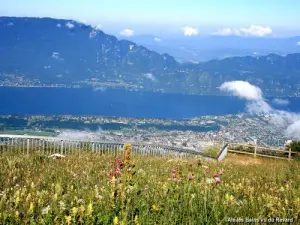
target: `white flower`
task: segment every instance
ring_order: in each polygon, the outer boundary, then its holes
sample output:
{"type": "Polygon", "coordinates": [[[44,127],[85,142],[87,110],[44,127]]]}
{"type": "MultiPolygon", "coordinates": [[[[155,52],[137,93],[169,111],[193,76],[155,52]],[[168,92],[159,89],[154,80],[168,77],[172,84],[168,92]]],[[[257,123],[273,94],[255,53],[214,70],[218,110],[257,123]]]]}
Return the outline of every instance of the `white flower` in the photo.
{"type": "Polygon", "coordinates": [[[63,210],[67,208],[65,208],[65,203],[62,201],[60,201],[59,204],[62,210],[63,208],[63,210]]]}
{"type": "Polygon", "coordinates": [[[79,199],[78,198],[77,203],[84,203],[84,200],[83,199],[79,199]]]}
{"type": "Polygon", "coordinates": [[[210,178],[207,178],[206,181],[208,183],[214,183],[214,179],[210,178]]]}
{"type": "Polygon", "coordinates": [[[48,206],[42,209],[42,214],[47,214],[49,212],[50,208],[49,204],[48,206]]]}
{"type": "Polygon", "coordinates": [[[97,194],[96,197],[98,199],[102,199],[105,198],[101,195],[97,194]]]}

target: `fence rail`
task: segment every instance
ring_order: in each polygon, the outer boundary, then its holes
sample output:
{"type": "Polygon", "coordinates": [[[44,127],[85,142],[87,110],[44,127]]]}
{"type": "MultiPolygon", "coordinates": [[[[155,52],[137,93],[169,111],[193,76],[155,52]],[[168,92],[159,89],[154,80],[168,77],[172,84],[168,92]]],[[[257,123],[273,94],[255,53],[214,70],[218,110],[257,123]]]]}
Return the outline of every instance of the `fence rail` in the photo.
{"type": "Polygon", "coordinates": [[[128,142],[124,143],[112,142],[99,141],[83,140],[73,140],[68,138],[52,137],[33,136],[15,135],[5,135],[1,134],[0,137],[0,152],[11,150],[12,151],[16,151],[20,153],[28,154],[33,151],[37,151],[42,152],[46,154],[53,154],[57,153],[62,154],[69,154],[75,151],[89,150],[95,152],[100,153],[117,154],[121,153],[123,149],[125,144],[132,144],[132,154],[162,156],[184,157],[193,156],[199,156],[214,159],[206,155],[201,152],[189,149],[184,149],[176,147],[167,146],[151,144],[142,142],[138,143],[134,143],[128,142]]]}
{"type": "Polygon", "coordinates": [[[253,155],[254,157],[258,156],[271,158],[282,159],[286,159],[290,160],[292,159],[294,155],[298,154],[300,153],[291,151],[290,147],[289,150],[276,149],[276,148],[263,147],[255,145],[246,144],[238,143],[230,143],[228,147],[228,152],[243,154],[253,155]]]}

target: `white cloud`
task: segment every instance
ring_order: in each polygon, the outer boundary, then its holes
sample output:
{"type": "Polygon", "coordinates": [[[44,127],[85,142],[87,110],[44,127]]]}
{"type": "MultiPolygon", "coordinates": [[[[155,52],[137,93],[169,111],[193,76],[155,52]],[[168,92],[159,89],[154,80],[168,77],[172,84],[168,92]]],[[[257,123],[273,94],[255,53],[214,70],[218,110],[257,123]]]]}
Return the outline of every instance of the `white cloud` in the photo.
{"type": "Polygon", "coordinates": [[[269,27],[265,27],[252,25],[248,28],[241,28],[240,31],[246,36],[254,36],[261,37],[266,36],[272,34],[272,29],[269,27]]]}
{"type": "Polygon", "coordinates": [[[61,24],[59,24],[55,25],[59,28],[61,28],[61,24]]]}
{"type": "Polygon", "coordinates": [[[184,31],[184,35],[187,36],[194,36],[199,34],[199,32],[197,28],[189,27],[191,26],[187,26],[181,29],[184,31]]]}
{"type": "Polygon", "coordinates": [[[275,98],[277,99],[273,99],[272,102],[277,105],[288,105],[289,103],[289,101],[285,99],[281,99],[275,98]]]}
{"type": "Polygon", "coordinates": [[[300,120],[297,121],[288,126],[285,132],[286,135],[291,138],[299,139],[300,137],[300,120]]]}
{"type": "Polygon", "coordinates": [[[97,91],[104,92],[108,89],[105,87],[97,87],[93,89],[93,91],[97,91]]]}
{"type": "Polygon", "coordinates": [[[91,25],[85,20],[79,20],[79,24],[80,23],[84,25],[91,25]]]}
{"type": "Polygon", "coordinates": [[[89,34],[89,38],[91,39],[95,37],[97,35],[97,31],[96,30],[92,30],[89,34]]]}
{"type": "Polygon", "coordinates": [[[130,29],[125,29],[121,31],[120,30],[120,34],[121,36],[130,37],[134,35],[134,31],[130,29]]]}
{"type": "Polygon", "coordinates": [[[162,41],[163,40],[157,37],[154,37],[154,41],[159,42],[160,42],[162,41]]]}
{"type": "Polygon", "coordinates": [[[14,26],[14,23],[11,22],[6,25],[8,26],[14,26]]]}
{"type": "Polygon", "coordinates": [[[271,113],[273,110],[271,106],[264,100],[253,100],[255,101],[248,102],[246,107],[247,111],[251,114],[259,114],[263,113],[264,114],[271,113]]]}
{"type": "Polygon", "coordinates": [[[156,77],[151,73],[146,73],[148,74],[144,74],[145,77],[153,81],[157,81],[156,77]]]}
{"type": "MultiPolygon", "coordinates": [[[[234,81],[230,82],[226,82],[221,85],[220,90],[229,92],[234,95],[242,98],[248,100],[246,109],[249,113],[256,114],[264,113],[265,114],[269,114],[272,116],[270,122],[278,128],[283,130],[283,134],[290,138],[296,139],[300,140],[300,114],[296,113],[293,113],[281,110],[277,110],[273,108],[263,99],[261,89],[247,82],[241,81],[234,81]]],[[[280,99],[280,103],[285,100],[280,99]]]]}
{"type": "Polygon", "coordinates": [[[102,29],[102,25],[100,24],[93,26],[93,29],[97,30],[101,30],[102,29]]]}
{"type": "Polygon", "coordinates": [[[222,29],[216,32],[212,33],[214,35],[226,36],[235,35],[239,36],[240,34],[239,30],[235,29],[227,28],[223,28],[225,29],[222,29]]]}
{"type": "Polygon", "coordinates": [[[62,61],[64,59],[60,57],[60,53],[56,52],[53,52],[52,54],[52,58],[54,58],[54,59],[62,61]]]}
{"type": "Polygon", "coordinates": [[[250,84],[250,83],[243,81],[232,81],[230,82],[226,82],[221,85],[220,88],[221,91],[229,92],[236,96],[243,98],[247,100],[253,101],[257,100],[261,100],[263,99],[262,94],[262,92],[260,88],[250,84]]]}
{"type": "Polygon", "coordinates": [[[225,28],[211,34],[215,35],[228,36],[229,36],[231,35],[249,37],[247,36],[262,37],[267,36],[272,34],[273,32],[271,28],[270,27],[266,27],[254,25],[249,26],[251,27],[245,28],[225,28]]]}
{"type": "Polygon", "coordinates": [[[300,41],[299,42],[298,40],[297,45],[300,46],[300,41]]]}
{"type": "Polygon", "coordinates": [[[71,29],[75,27],[75,25],[69,22],[67,22],[66,25],[69,29],[71,29]]]}

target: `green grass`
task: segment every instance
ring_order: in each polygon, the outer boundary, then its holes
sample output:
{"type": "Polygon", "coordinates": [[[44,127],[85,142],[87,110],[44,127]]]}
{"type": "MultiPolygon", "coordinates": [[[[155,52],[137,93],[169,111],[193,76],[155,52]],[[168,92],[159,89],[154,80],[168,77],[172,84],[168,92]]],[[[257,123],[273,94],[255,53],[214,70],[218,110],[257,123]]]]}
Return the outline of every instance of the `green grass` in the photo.
{"type": "Polygon", "coordinates": [[[220,149],[220,147],[216,146],[209,146],[211,147],[207,147],[203,152],[204,154],[215,158],[219,155],[220,149]]]}
{"type": "Polygon", "coordinates": [[[155,157],[132,157],[129,162],[122,167],[120,176],[113,177],[113,173],[118,166],[116,159],[123,158],[87,152],[83,152],[79,155],[75,153],[64,158],[54,160],[38,154],[24,155],[12,153],[0,153],[0,224],[140,224],[144,225],[153,224],[206,224],[227,224],[228,218],[259,218],[276,217],[287,218],[300,219],[300,178],[298,161],[277,161],[268,159],[240,158],[230,158],[222,162],[205,162],[194,158],[188,161],[155,157]],[[215,183],[213,175],[220,172],[221,183],[215,183]]]}

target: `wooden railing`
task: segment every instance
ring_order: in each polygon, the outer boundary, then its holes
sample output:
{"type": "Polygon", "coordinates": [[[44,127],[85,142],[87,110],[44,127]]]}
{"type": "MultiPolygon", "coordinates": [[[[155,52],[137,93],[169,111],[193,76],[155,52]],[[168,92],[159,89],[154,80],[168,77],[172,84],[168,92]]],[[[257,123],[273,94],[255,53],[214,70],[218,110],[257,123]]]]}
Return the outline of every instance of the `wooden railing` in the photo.
{"type": "Polygon", "coordinates": [[[74,140],[66,138],[54,137],[31,136],[17,135],[5,135],[1,134],[0,137],[0,152],[7,151],[15,151],[21,153],[28,154],[33,151],[38,151],[47,154],[53,154],[57,153],[62,154],[67,154],[71,153],[75,151],[88,150],[99,153],[114,154],[118,154],[122,152],[125,144],[132,144],[132,154],[162,156],[182,157],[197,156],[214,159],[212,157],[208,156],[201,152],[189,149],[185,149],[176,147],[152,144],[140,142],[141,143],[132,143],[128,142],[124,143],[112,142],[97,141],[83,140],[74,140]]]}
{"type": "Polygon", "coordinates": [[[258,156],[265,157],[280,159],[286,159],[290,160],[294,158],[292,157],[299,153],[291,151],[290,147],[289,150],[276,149],[277,148],[262,147],[255,145],[246,144],[238,143],[230,143],[228,147],[228,152],[243,154],[253,155],[254,157],[258,156]]]}

